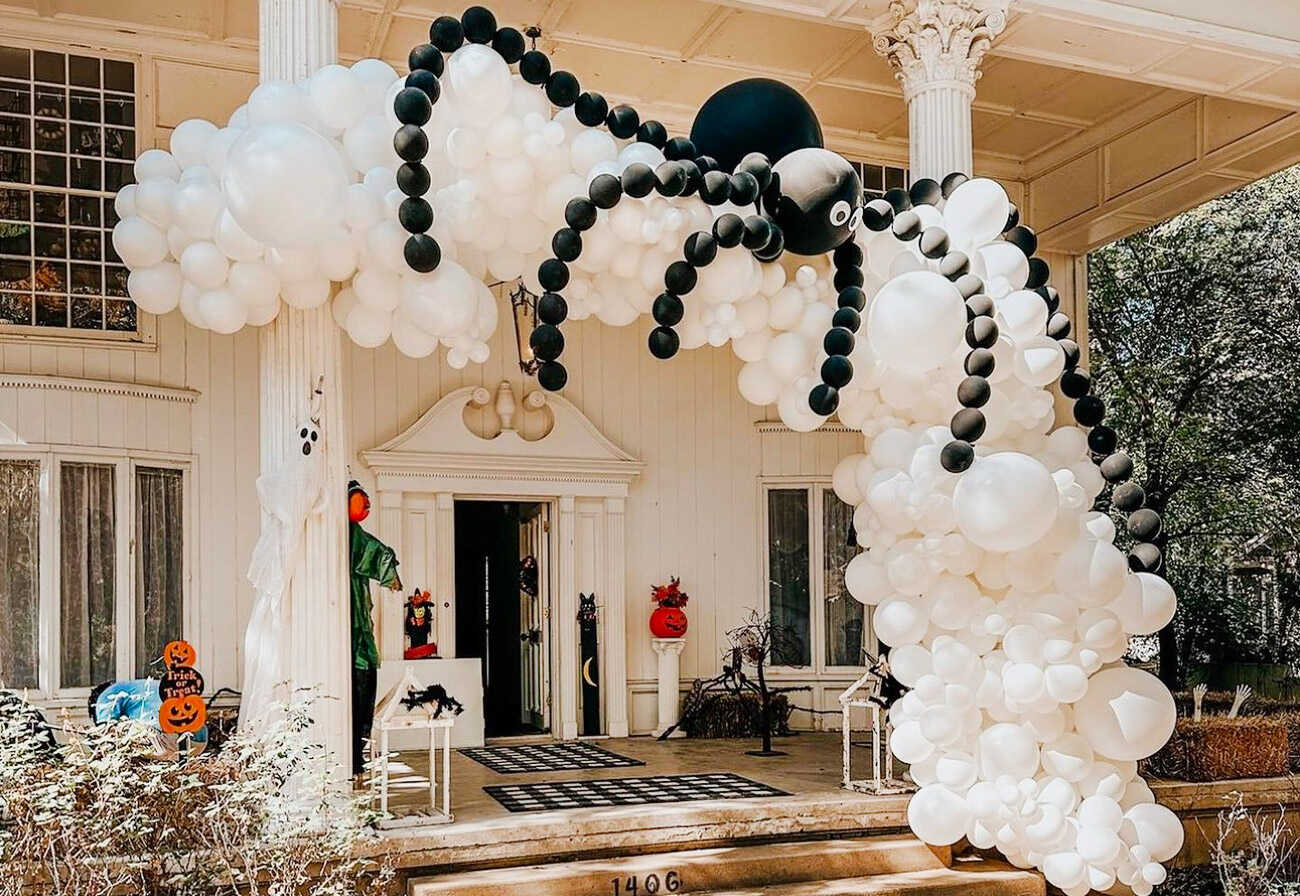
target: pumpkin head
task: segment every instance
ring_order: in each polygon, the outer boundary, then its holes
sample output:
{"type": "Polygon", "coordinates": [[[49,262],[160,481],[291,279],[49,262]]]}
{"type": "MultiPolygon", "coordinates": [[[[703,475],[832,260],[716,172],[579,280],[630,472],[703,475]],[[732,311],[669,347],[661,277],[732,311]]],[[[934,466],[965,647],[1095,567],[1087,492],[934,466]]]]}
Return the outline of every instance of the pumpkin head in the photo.
{"type": "Polygon", "coordinates": [[[170,734],[193,733],[203,728],[206,722],[206,706],[201,696],[192,695],[188,696],[171,698],[162,701],[159,713],[159,722],[161,730],[170,734]]]}
{"type": "Polygon", "coordinates": [[[192,666],[196,658],[196,653],[193,647],[186,640],[172,640],[163,649],[162,658],[166,667],[171,668],[183,666],[192,666]]]}
{"type": "Polygon", "coordinates": [[[371,507],[371,503],[367,493],[354,481],[349,488],[348,501],[348,511],[350,521],[360,523],[368,517],[371,507]]]}
{"type": "Polygon", "coordinates": [[[657,638],[678,638],[684,636],[687,630],[688,622],[686,615],[680,607],[662,606],[652,612],[650,620],[650,627],[652,635],[657,638]]]}

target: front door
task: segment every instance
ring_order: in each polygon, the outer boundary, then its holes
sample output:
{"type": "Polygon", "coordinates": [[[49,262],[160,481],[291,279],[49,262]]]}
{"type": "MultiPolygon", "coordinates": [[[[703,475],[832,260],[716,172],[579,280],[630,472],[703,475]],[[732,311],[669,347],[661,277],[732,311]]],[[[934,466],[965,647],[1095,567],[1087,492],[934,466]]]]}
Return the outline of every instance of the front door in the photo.
{"type": "Polygon", "coordinates": [[[482,662],[486,737],[504,737],[546,733],[549,729],[549,699],[546,670],[547,656],[546,505],[530,502],[465,500],[455,502],[456,653],[462,657],[479,657],[482,662]],[[533,586],[533,569],[538,573],[533,586]]]}

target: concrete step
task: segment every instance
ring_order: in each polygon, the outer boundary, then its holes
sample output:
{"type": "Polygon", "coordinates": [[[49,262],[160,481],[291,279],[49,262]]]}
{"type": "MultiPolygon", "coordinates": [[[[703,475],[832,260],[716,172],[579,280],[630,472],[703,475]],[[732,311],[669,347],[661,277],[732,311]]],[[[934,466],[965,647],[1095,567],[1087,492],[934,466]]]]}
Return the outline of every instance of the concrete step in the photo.
{"type": "Polygon", "coordinates": [[[714,848],[452,873],[413,880],[409,884],[409,896],[665,896],[758,888],[767,893],[775,886],[944,870],[951,857],[949,850],[934,850],[912,837],[901,835],[714,848]]]}
{"type": "Polygon", "coordinates": [[[789,884],[714,891],[704,896],[1045,896],[1046,884],[1042,876],[998,862],[977,862],[973,863],[958,863],[952,867],[829,880],[816,880],[789,884]]]}

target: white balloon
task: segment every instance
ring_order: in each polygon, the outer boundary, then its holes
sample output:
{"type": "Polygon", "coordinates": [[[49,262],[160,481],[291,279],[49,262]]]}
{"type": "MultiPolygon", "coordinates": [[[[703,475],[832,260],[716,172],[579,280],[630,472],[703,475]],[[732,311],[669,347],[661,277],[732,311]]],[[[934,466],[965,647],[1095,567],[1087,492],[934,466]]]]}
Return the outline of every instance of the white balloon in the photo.
{"type": "Polygon", "coordinates": [[[246,324],[248,317],[247,309],[228,289],[220,288],[203,292],[198,299],[198,308],[202,319],[208,328],[220,334],[227,335],[236,332],[246,324]]]}
{"type": "Polygon", "coordinates": [[[262,262],[254,261],[238,261],[230,266],[228,277],[228,288],[247,308],[264,307],[278,301],[280,280],[270,266],[262,262]]]}
{"type": "Polygon", "coordinates": [[[1176,597],[1172,587],[1165,579],[1149,573],[1140,572],[1126,577],[1125,584],[1119,596],[1107,606],[1118,618],[1125,632],[1136,635],[1154,634],[1165,627],[1174,617],[1176,610],[1176,597]]]}
{"type": "Polygon", "coordinates": [[[180,176],[180,167],[171,153],[160,149],[150,149],[144,151],[136,160],[134,164],[134,179],[138,185],[154,179],[162,179],[174,181],[180,176]]]}
{"type": "Polygon", "coordinates": [[[132,269],[151,267],[163,261],[168,253],[168,245],[164,231],[140,218],[128,218],[118,222],[112,233],[112,241],[114,249],[125,264],[132,269]]]}
{"type": "Polygon", "coordinates": [[[1125,814],[1126,827],[1131,826],[1136,841],[1149,852],[1152,860],[1158,862],[1166,862],[1174,858],[1182,848],[1184,837],[1184,829],[1178,816],[1164,806],[1152,803],[1133,806],[1125,814]]]}
{"type": "Polygon", "coordinates": [[[467,43],[451,54],[447,61],[447,76],[456,100],[458,111],[472,122],[487,123],[501,115],[510,106],[512,86],[509,67],[498,53],[490,47],[482,44],[467,43]]]}
{"type": "Polygon", "coordinates": [[[933,784],[921,788],[912,798],[908,805],[908,824],[916,835],[925,842],[934,845],[951,845],[964,837],[971,815],[970,810],[965,800],[942,784],[933,784]]]}
{"type": "Polygon", "coordinates": [[[314,114],[326,125],[335,131],[343,131],[357,121],[365,111],[365,91],[362,83],[352,71],[340,65],[329,64],[316,71],[308,81],[307,88],[314,114]]]}
{"type": "Polygon", "coordinates": [[[944,221],[950,237],[957,247],[976,247],[995,239],[1001,234],[1010,214],[1010,203],[1004,189],[995,181],[985,178],[974,178],[959,185],[948,198],[943,209],[944,221]]]}
{"type": "Polygon", "coordinates": [[[255,125],[242,135],[231,148],[222,182],[231,214],[242,228],[253,237],[267,244],[286,247],[309,247],[341,219],[344,196],[350,178],[341,157],[329,140],[302,124],[291,122],[255,125]]]}
{"type": "Polygon", "coordinates": [[[189,119],[178,124],[171,134],[169,144],[171,152],[178,165],[183,168],[206,164],[206,153],[208,144],[215,136],[218,129],[213,123],[202,119],[189,119]]]}
{"type": "Polygon", "coordinates": [[[183,280],[179,265],[175,263],[166,262],[149,267],[132,270],[128,276],[127,283],[128,294],[141,310],[156,315],[165,314],[176,308],[179,302],[183,280]]]}
{"type": "Polygon", "coordinates": [[[351,340],[365,348],[376,348],[388,340],[391,334],[392,315],[362,304],[357,304],[348,314],[346,327],[351,340]]]}
{"type": "Polygon", "coordinates": [[[1139,760],[1152,755],[1164,745],[1172,735],[1177,715],[1173,697],[1158,679],[1140,669],[1120,666],[1100,671],[1090,679],[1087,693],[1074,706],[1078,729],[1096,753],[1108,758],[1122,760],[1139,760]]]}
{"type": "Polygon", "coordinates": [[[281,285],[281,296],[287,305],[302,310],[309,310],[321,306],[329,300],[330,292],[330,281],[321,275],[297,280],[284,281],[281,285]]]}
{"type": "Polygon", "coordinates": [[[958,527],[963,535],[985,550],[1012,551],[1027,547],[1046,535],[1056,520],[1058,509],[1056,484],[1047,469],[1034,458],[1015,452],[1000,452],[977,460],[961,477],[953,494],[953,504],[958,527]]]}
{"type": "Polygon", "coordinates": [[[867,329],[868,342],[875,356],[888,366],[913,374],[925,373],[948,361],[963,340],[966,324],[966,310],[961,294],[953,283],[932,271],[912,271],[893,278],[877,293],[868,310],[867,329]]]}
{"type": "Polygon", "coordinates": [[[227,257],[211,241],[197,241],[186,248],[180,259],[180,267],[185,279],[193,283],[202,290],[212,290],[222,285],[226,280],[229,264],[227,257]]]}

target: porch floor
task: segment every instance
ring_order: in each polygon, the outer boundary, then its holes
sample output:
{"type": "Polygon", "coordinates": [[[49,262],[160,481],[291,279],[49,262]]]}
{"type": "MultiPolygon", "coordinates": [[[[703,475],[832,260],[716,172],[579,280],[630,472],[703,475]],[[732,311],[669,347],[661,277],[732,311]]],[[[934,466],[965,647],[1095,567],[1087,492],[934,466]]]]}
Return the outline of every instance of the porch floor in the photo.
{"type": "MultiPolygon", "coordinates": [[[[744,753],[759,746],[757,740],[657,739],[642,737],[596,740],[601,747],[645,762],[645,766],[501,775],[453,750],[451,761],[452,824],[385,830],[382,851],[400,853],[403,867],[463,868],[618,853],[626,854],[776,839],[850,836],[903,830],[908,795],[874,796],[841,789],[841,738],[838,732],[817,732],[775,739],[773,747],[785,756],[757,757],[744,753]],[[732,772],[783,791],[789,796],[751,799],[700,801],[510,813],[483,790],[486,785],[695,773],[732,772]]],[[[428,753],[408,750],[390,757],[390,809],[400,812],[428,804],[428,753]]],[[[870,774],[870,750],[862,747],[854,751],[856,779],[870,774]]]]}

